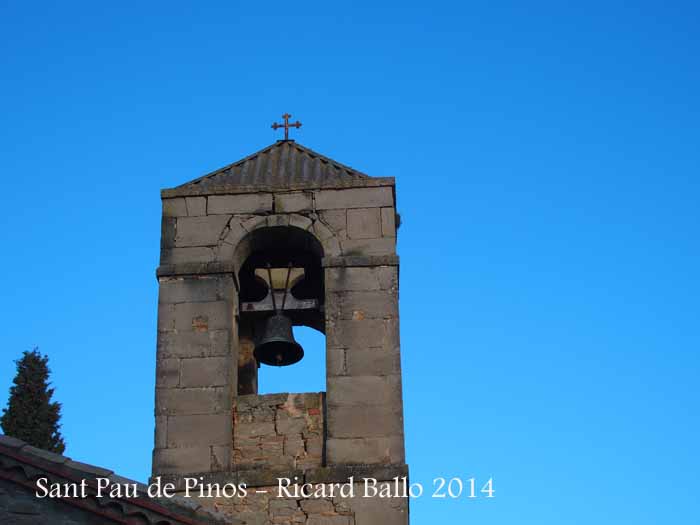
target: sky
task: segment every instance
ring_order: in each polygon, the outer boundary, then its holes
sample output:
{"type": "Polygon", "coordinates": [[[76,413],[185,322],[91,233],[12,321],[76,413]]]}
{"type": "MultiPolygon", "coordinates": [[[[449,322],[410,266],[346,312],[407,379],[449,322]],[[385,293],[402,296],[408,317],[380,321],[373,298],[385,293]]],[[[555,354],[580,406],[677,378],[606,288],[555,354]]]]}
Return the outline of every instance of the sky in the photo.
{"type": "MultiPolygon", "coordinates": [[[[371,175],[396,177],[399,229],[401,335],[407,457],[412,481],[424,484],[427,494],[411,502],[411,523],[538,524],[696,524],[700,510],[698,475],[700,339],[699,150],[700,124],[700,10],[694,2],[265,2],[41,2],[0,0],[0,290],[0,317],[0,402],[4,402],[15,372],[14,359],[36,346],[49,356],[69,456],[143,481],[149,477],[152,445],[161,188],[176,186],[252,153],[281,138],[269,126],[287,111],[304,126],[291,134],[299,143],[371,175]],[[434,477],[493,482],[494,498],[431,498],[434,477]]],[[[299,366],[260,377],[264,392],[324,390],[323,336],[299,331],[308,356],[299,366]]]]}

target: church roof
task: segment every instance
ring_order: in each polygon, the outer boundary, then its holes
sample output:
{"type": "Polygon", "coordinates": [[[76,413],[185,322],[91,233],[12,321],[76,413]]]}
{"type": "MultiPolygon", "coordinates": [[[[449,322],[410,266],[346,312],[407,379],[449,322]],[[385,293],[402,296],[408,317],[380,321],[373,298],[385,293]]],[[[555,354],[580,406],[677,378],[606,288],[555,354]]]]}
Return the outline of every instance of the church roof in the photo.
{"type": "Polygon", "coordinates": [[[0,490],[0,522],[11,523],[26,518],[22,523],[44,524],[49,523],[96,523],[98,519],[106,523],[146,523],[150,525],[220,525],[243,524],[241,520],[203,507],[196,498],[186,498],[179,496],[168,498],[151,498],[147,493],[147,486],[120,476],[107,469],[71,460],[71,458],[33,447],[18,439],[0,434],[0,480],[6,483],[0,490]],[[42,487],[52,487],[55,483],[77,485],[84,481],[86,485],[86,498],[75,498],[62,494],[55,497],[39,498],[34,495],[40,488],[37,478],[47,478],[42,487]],[[97,478],[107,478],[111,485],[136,485],[137,497],[116,496],[105,490],[100,498],[96,497],[97,478]]]}
{"type": "Polygon", "coordinates": [[[375,185],[374,182],[385,181],[389,179],[374,178],[316,152],[291,140],[281,140],[253,154],[199,178],[169,190],[164,190],[164,196],[174,196],[174,194],[199,194],[219,190],[272,189],[330,188],[375,185]]]}

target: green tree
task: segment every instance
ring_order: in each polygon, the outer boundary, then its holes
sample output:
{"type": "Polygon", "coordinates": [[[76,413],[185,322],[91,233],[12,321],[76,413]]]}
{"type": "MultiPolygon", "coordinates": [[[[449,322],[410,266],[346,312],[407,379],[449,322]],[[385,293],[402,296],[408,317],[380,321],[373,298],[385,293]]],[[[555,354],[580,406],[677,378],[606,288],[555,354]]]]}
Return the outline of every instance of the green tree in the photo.
{"type": "Polygon", "coordinates": [[[49,377],[48,357],[40,354],[37,348],[30,352],[25,351],[20,359],[16,361],[17,371],[10,392],[8,407],[4,409],[0,421],[4,434],[18,438],[33,446],[61,454],[65,449],[65,444],[59,430],[61,403],[51,401],[54,391],[50,386],[49,377]]]}

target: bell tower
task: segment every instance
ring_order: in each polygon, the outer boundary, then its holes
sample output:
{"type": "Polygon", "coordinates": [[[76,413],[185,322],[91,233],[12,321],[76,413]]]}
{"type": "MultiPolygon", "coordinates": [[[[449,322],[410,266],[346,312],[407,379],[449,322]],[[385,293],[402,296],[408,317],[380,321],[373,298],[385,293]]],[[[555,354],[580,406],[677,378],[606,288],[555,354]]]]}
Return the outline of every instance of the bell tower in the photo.
{"type": "Polygon", "coordinates": [[[160,265],[157,270],[159,286],[155,431],[153,474],[185,491],[184,477],[197,478],[203,483],[246,483],[248,496],[203,498],[199,501],[253,524],[295,523],[347,525],[408,524],[408,501],[404,498],[363,498],[363,478],[377,480],[377,488],[406,475],[398,315],[398,258],[396,254],[396,203],[394,178],[372,178],[289,140],[282,140],[237,162],[195,180],[161,193],[163,206],[160,265]],[[271,366],[286,366],[294,374],[294,363],[303,358],[304,350],[294,339],[291,326],[306,325],[326,334],[326,392],[258,394],[257,379],[271,366]],[[348,483],[350,476],[356,483],[355,496],[297,497],[277,494],[279,478],[310,484],[348,483]]]}

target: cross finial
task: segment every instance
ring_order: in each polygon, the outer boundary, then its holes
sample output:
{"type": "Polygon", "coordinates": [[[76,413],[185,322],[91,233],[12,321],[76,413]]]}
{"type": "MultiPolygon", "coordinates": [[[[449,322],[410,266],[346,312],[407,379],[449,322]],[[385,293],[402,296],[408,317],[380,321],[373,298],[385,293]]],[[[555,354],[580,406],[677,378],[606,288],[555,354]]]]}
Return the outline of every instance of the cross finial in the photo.
{"type": "Polygon", "coordinates": [[[283,127],[284,128],[285,136],[284,141],[289,140],[288,138],[289,128],[293,127],[298,129],[302,126],[301,122],[297,121],[293,123],[289,123],[289,119],[291,118],[291,114],[286,113],[281,116],[284,120],[284,124],[274,123],[272,125],[272,130],[276,130],[283,127]]]}

